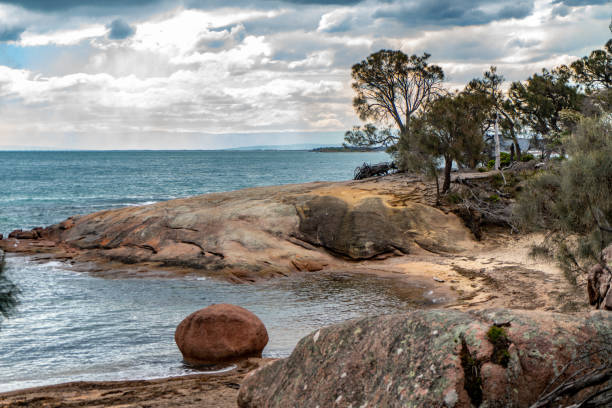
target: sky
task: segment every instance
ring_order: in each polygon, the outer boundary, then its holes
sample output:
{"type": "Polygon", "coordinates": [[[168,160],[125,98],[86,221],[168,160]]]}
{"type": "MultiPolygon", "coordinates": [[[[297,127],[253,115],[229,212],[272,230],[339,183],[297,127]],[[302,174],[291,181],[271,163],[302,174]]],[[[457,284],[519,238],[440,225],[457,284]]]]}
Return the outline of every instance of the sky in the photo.
{"type": "Polygon", "coordinates": [[[537,71],[572,61],[603,45],[610,38],[611,0],[267,0],[257,1],[177,0],[107,0],[98,2],[73,0],[0,0],[0,148],[109,149],[214,149],[254,145],[307,143],[340,144],[345,131],[361,123],[353,110],[350,67],[380,49],[398,49],[409,54],[431,53],[431,61],[445,70],[448,88],[459,88],[494,64],[508,81],[524,80],[537,71]]]}

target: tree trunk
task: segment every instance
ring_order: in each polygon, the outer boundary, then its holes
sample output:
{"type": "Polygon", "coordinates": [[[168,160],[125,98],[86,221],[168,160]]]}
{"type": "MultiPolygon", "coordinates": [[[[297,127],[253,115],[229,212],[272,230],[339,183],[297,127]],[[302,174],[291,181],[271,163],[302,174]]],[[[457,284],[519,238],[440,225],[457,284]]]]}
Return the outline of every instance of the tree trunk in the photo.
{"type": "Polygon", "coordinates": [[[451,157],[445,156],[444,180],[443,185],[442,192],[443,194],[447,192],[449,190],[450,186],[451,179],[452,159],[451,157]]]}
{"type": "Polygon", "coordinates": [[[515,149],[516,156],[516,160],[519,161],[521,160],[521,156],[522,154],[520,146],[518,142],[518,140],[513,129],[512,128],[511,132],[513,143],[513,145],[515,149]]]}
{"type": "Polygon", "coordinates": [[[496,112],[495,125],[495,133],[494,131],[495,137],[495,170],[499,170],[501,166],[500,151],[500,142],[498,128],[498,115],[496,112]]]}

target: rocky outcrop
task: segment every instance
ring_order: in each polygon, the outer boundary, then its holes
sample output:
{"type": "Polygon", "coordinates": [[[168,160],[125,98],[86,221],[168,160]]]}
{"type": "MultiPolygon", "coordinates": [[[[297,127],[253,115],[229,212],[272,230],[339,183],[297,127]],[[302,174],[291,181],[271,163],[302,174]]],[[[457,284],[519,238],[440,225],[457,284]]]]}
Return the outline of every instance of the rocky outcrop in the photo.
{"type": "Polygon", "coordinates": [[[195,366],[204,365],[212,365],[237,361],[246,359],[250,357],[261,357],[262,352],[268,341],[268,335],[265,326],[255,314],[241,307],[229,304],[215,304],[190,314],[180,323],[175,332],[175,341],[183,356],[185,362],[195,366]]]}
{"type": "Polygon", "coordinates": [[[451,310],[418,311],[407,314],[364,318],[321,329],[302,339],[289,358],[271,363],[248,376],[241,386],[238,403],[241,408],[302,406],[337,407],[528,407],[541,397],[555,400],[555,406],[565,406],[582,399],[595,390],[611,385],[612,367],[609,345],[609,331],[612,326],[612,314],[597,310],[585,317],[542,312],[516,311],[497,309],[467,313],[451,310]],[[588,377],[589,381],[573,387],[558,387],[564,383],[585,379],[594,372],[600,375],[588,377]],[[567,391],[544,397],[554,389],[563,389],[567,391]]]}
{"type": "Polygon", "coordinates": [[[602,309],[612,310],[612,272],[610,268],[612,264],[612,245],[610,245],[602,251],[602,262],[592,266],[588,273],[587,286],[587,290],[590,304],[602,309]]]}
{"type": "Polygon", "coordinates": [[[473,242],[472,237],[459,218],[430,206],[432,193],[420,180],[404,175],[394,175],[381,179],[333,183],[316,183],[256,188],[224,193],[211,194],[142,206],[100,212],[71,218],[48,228],[13,232],[10,239],[0,241],[0,246],[8,251],[41,252],[47,250],[84,260],[118,261],[127,264],[146,263],[150,266],[180,267],[202,270],[243,282],[301,271],[315,271],[327,268],[340,269],[343,263],[370,259],[381,256],[399,255],[423,248],[435,252],[452,253],[466,249],[473,242]]]}

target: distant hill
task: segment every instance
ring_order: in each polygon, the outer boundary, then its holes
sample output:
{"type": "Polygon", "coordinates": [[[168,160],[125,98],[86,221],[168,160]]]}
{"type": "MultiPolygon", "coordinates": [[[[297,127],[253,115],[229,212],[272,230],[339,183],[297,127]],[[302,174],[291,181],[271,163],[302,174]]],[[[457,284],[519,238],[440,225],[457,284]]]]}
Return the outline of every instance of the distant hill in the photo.
{"type": "Polygon", "coordinates": [[[261,150],[312,150],[316,148],[325,147],[323,148],[341,147],[336,144],[314,144],[300,144],[278,145],[266,145],[248,146],[232,148],[224,149],[223,150],[233,151],[240,150],[238,151],[261,150]]]}
{"type": "Polygon", "coordinates": [[[372,152],[385,151],[385,148],[381,146],[377,147],[366,147],[344,146],[334,146],[330,147],[318,147],[309,151],[316,152],[372,152]]]}

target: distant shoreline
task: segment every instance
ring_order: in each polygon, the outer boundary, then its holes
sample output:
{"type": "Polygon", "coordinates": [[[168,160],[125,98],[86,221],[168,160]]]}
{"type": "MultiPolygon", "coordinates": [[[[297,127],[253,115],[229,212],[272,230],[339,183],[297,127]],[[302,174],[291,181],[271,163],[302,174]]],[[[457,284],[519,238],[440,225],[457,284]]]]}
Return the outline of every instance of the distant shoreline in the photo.
{"type": "Polygon", "coordinates": [[[384,147],[378,147],[374,148],[368,147],[352,147],[341,146],[337,147],[323,147],[315,148],[308,151],[312,152],[335,153],[337,152],[350,153],[378,152],[383,152],[385,151],[384,147]]]}

